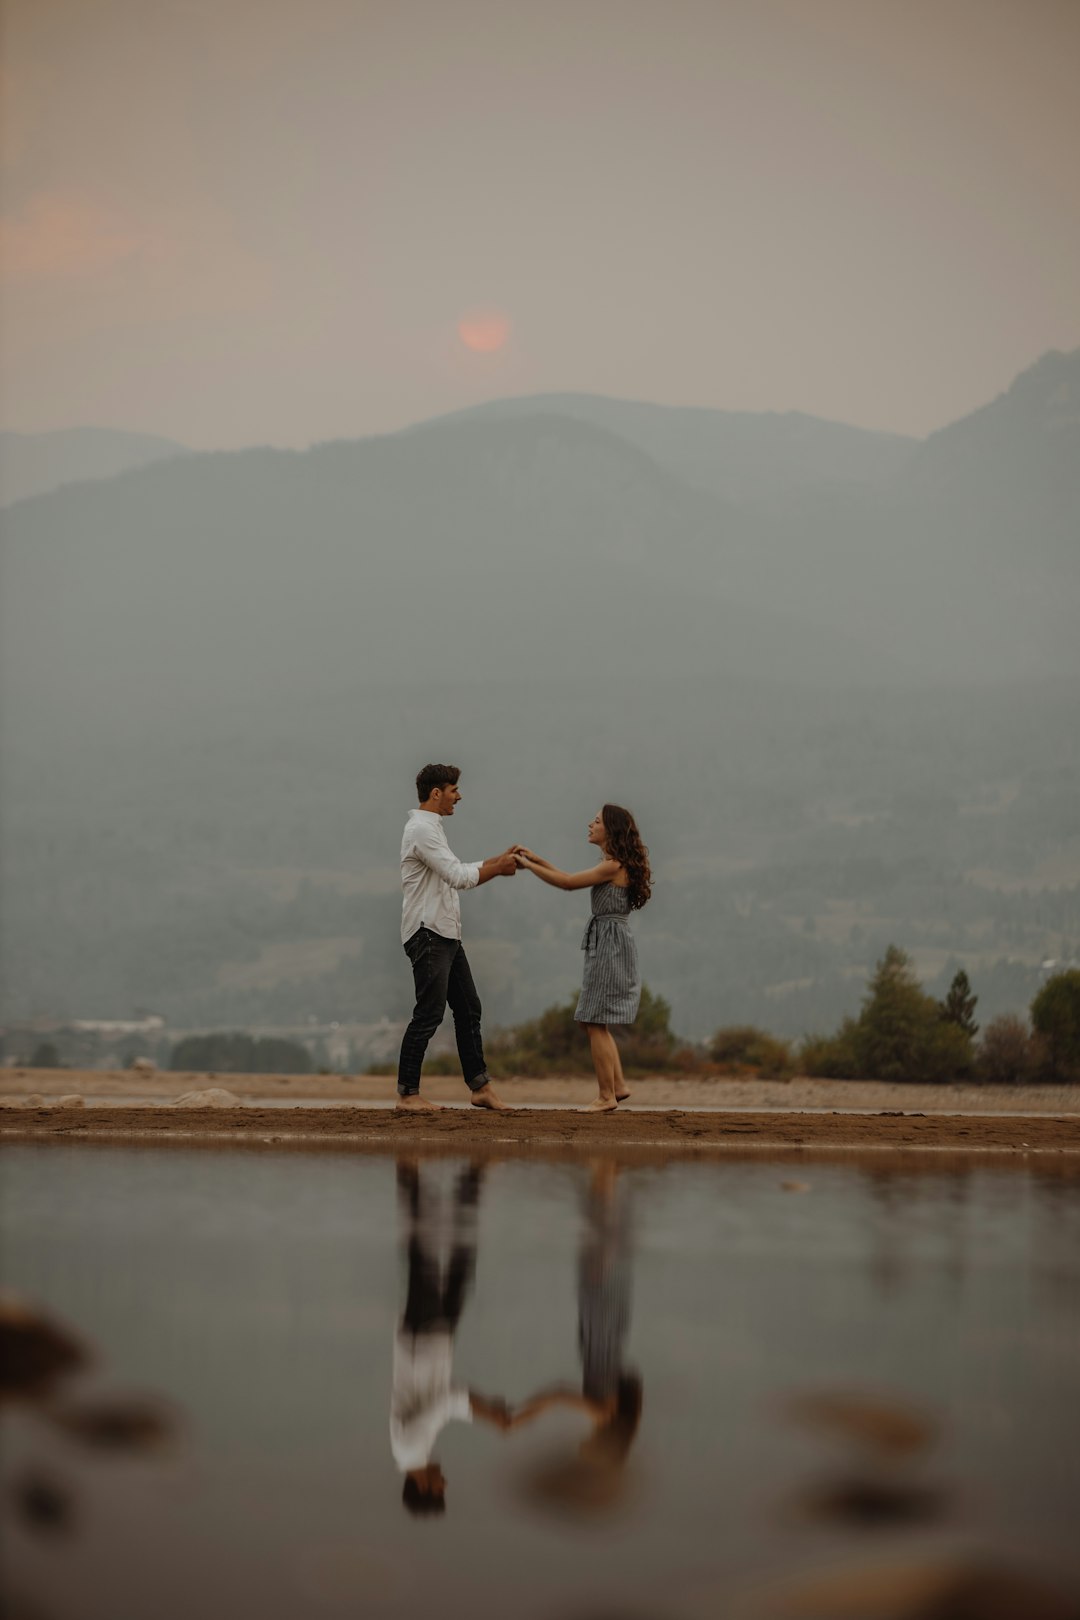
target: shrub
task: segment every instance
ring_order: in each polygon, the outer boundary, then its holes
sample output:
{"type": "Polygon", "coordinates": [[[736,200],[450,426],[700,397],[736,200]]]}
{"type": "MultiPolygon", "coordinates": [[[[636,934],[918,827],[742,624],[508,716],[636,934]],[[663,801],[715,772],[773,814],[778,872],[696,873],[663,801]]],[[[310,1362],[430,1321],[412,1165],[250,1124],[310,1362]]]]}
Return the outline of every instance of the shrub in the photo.
{"type": "Polygon", "coordinates": [[[1035,1031],[1045,1039],[1048,1072],[1053,1078],[1066,1081],[1080,1080],[1080,970],[1070,969],[1054,975],[1046,981],[1031,1003],[1031,1018],[1035,1031]]]}
{"type": "Polygon", "coordinates": [[[985,1084],[1011,1085],[1029,1083],[1037,1079],[1046,1062],[1045,1038],[1029,1031],[1024,1021],[1014,1015],[1002,1015],[992,1020],[984,1032],[977,1056],[976,1077],[985,1084]]]}
{"type": "Polygon", "coordinates": [[[670,1026],[671,1007],[667,1000],[643,985],[638,1015],[633,1025],[621,1031],[617,1028],[613,1031],[620,1046],[620,1055],[623,1067],[635,1071],[667,1070],[679,1043],[670,1026]]]}
{"type": "Polygon", "coordinates": [[[213,1033],[186,1037],[179,1041],[171,1053],[169,1066],[171,1071],[210,1071],[224,1073],[268,1073],[307,1074],[312,1072],[313,1062],[306,1048],[298,1043],[283,1038],[265,1037],[257,1039],[246,1033],[213,1033]]]}
{"type": "Polygon", "coordinates": [[[537,1018],[497,1034],[486,1042],[487,1055],[492,1066],[504,1072],[536,1077],[544,1075],[587,1072],[590,1065],[587,1041],[582,1027],[573,1020],[578,998],[576,994],[567,1001],[548,1008],[537,1018]]]}
{"type": "MultiPolygon", "coordinates": [[[[461,1075],[460,1061],[456,1053],[441,1052],[434,1055],[426,1055],[423,1065],[423,1072],[431,1075],[440,1076],[461,1075]]],[[[388,1066],[393,1073],[397,1073],[397,1064],[388,1066]]]]}
{"type": "Polygon", "coordinates": [[[799,1067],[806,1076],[847,1080],[858,1078],[860,1073],[855,1044],[855,1020],[846,1018],[834,1036],[809,1035],[802,1041],[799,1052],[799,1067]]]}
{"type": "Polygon", "coordinates": [[[36,1046],[27,1063],[28,1067],[38,1069],[58,1069],[62,1066],[56,1045],[51,1042],[41,1042],[36,1046]]]}
{"type": "MultiPolygon", "coordinates": [[[[485,1044],[492,1066],[504,1072],[533,1077],[564,1074],[588,1074],[592,1068],[586,1031],[574,1018],[578,998],[576,993],[565,1002],[547,1009],[539,1017],[496,1035],[485,1044]]],[[[624,1069],[635,1073],[671,1069],[679,1043],[670,1028],[670,1004],[643,985],[638,1019],[625,1030],[613,1027],[624,1069]]]]}
{"type": "Polygon", "coordinates": [[[787,1043],[753,1026],[725,1026],[716,1031],[710,1044],[709,1055],[711,1061],[728,1070],[750,1069],[764,1077],[786,1077],[793,1072],[792,1054],[787,1043]]]}

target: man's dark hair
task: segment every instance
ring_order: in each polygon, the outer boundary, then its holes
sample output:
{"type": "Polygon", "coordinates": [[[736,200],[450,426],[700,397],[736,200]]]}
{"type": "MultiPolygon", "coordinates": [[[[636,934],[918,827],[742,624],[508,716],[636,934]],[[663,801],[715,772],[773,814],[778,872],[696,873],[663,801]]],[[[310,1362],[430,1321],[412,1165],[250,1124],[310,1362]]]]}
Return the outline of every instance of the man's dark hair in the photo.
{"type": "Polygon", "coordinates": [[[427,764],[419,772],[416,779],[418,801],[421,805],[429,798],[434,790],[449,785],[456,785],[460,776],[460,768],[454,765],[438,764],[427,764]]]}
{"type": "Polygon", "coordinates": [[[444,1514],[447,1508],[443,1493],[433,1494],[422,1490],[416,1480],[410,1475],[406,1475],[403,1486],[402,1501],[407,1510],[415,1516],[426,1516],[444,1514]]]}

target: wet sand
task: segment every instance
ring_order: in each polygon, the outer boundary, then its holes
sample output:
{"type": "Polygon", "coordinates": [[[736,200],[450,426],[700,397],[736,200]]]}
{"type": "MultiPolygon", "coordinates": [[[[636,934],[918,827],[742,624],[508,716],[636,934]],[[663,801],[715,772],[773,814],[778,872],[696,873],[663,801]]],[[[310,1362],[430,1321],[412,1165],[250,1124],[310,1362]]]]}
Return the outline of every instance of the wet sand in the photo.
{"type": "MultiPolygon", "coordinates": [[[[787,1157],[900,1151],[913,1156],[982,1153],[1017,1160],[1056,1160],[1067,1173],[1080,1173],[1080,1099],[1075,1088],[926,1087],[801,1080],[782,1082],[659,1078],[633,1083],[633,1100],[614,1114],[598,1115],[578,1111],[596,1092],[589,1080],[511,1080],[498,1082],[500,1092],[515,1108],[498,1114],[462,1106],[422,1115],[403,1115],[384,1106],[393,1096],[393,1081],[384,1077],[295,1077],[8,1070],[0,1082],[0,1139],[205,1144],[470,1153],[641,1151],[651,1154],[768,1152],[787,1157]],[[179,1096],[212,1088],[228,1091],[235,1100],[216,1106],[173,1106],[179,1096]]],[[[425,1080],[425,1096],[460,1103],[466,1095],[459,1079],[425,1080]]]]}

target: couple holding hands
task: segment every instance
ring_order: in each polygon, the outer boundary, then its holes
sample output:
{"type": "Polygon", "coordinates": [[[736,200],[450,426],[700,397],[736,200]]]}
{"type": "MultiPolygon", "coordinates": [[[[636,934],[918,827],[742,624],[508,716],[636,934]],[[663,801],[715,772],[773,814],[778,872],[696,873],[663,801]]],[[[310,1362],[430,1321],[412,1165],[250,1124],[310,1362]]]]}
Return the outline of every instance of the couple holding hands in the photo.
{"type": "Polygon", "coordinates": [[[581,946],[585,954],[582,992],[574,1016],[587,1030],[599,1090],[589,1111],[611,1111],[630,1095],[610,1025],[630,1025],[637,1015],[641,989],[635,942],[628,925],[631,912],[643,908],[652,893],[648,852],[631,813],[607,803],[588,826],[588,840],[598,853],[596,865],[574,874],[562,871],[521,844],[478,863],[461,862],[450,850],[443,825],[461,800],[459,767],[430,763],[419,772],[416,783],[419,805],[408,814],[401,847],[402,943],[412,965],[416,997],[413,1015],[402,1040],[398,1072],[398,1109],[423,1112],[440,1106],[421,1097],[420,1082],[424,1054],[449,1005],[453,1017],[459,1060],[474,1106],[503,1111],[509,1106],[496,1095],[486,1068],[481,1031],[481,1006],[462,941],[459,892],[525,869],[553,887],[565,890],[591,889],[591,912],[581,946]]]}

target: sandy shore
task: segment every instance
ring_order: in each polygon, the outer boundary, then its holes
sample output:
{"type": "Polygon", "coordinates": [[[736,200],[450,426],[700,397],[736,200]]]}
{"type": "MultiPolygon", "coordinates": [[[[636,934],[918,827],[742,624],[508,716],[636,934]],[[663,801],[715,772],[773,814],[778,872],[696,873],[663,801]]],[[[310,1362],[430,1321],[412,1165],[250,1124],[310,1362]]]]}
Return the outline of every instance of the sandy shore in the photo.
{"type": "MultiPolygon", "coordinates": [[[[932,1113],[1055,1115],[1080,1114],[1080,1086],[1009,1087],[901,1085],[867,1081],[846,1082],[801,1078],[785,1081],[744,1078],[678,1078],[659,1076],[631,1082],[631,1107],[675,1109],[700,1108],[791,1111],[809,1109],[899,1110],[932,1113]]],[[[16,1104],[35,1094],[47,1099],[73,1094],[92,1099],[171,1102],[188,1092],[215,1087],[226,1089],[241,1101],[391,1103],[396,1093],[393,1077],[339,1074],[300,1076],[153,1072],[145,1075],[132,1071],[0,1069],[0,1104],[16,1104]]],[[[495,1081],[500,1094],[514,1106],[551,1105],[580,1108],[597,1095],[593,1078],[499,1079],[495,1081]]],[[[436,1101],[464,1103],[469,1095],[459,1078],[438,1076],[424,1079],[424,1095],[436,1101]]]]}
{"type": "MultiPolygon", "coordinates": [[[[498,1087],[514,1111],[497,1115],[466,1107],[405,1117],[381,1105],[393,1098],[393,1082],[385,1077],[290,1077],[6,1070],[0,1078],[0,1139],[20,1139],[353,1148],[378,1151],[511,1152],[638,1151],[661,1155],[708,1152],[816,1157],[899,1149],[914,1157],[986,1153],[1019,1161],[1055,1162],[1063,1172],[1080,1174],[1080,1096],[1075,1088],[1002,1089],[910,1086],[799,1080],[789,1082],[652,1079],[634,1083],[632,1104],[608,1116],[577,1111],[596,1093],[589,1080],[507,1080],[498,1087]],[[233,1094],[217,1106],[173,1106],[179,1097],[211,1088],[233,1094]]],[[[459,1080],[440,1078],[424,1083],[431,1100],[464,1101],[466,1094],[459,1080]]]]}

